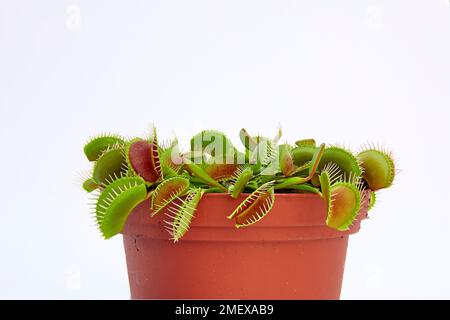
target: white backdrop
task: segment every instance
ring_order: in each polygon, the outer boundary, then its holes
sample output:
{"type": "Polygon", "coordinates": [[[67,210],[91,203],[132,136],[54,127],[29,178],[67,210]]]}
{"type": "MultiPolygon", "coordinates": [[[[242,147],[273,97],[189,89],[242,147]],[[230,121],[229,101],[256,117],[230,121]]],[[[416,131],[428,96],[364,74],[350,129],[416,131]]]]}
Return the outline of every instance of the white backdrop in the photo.
{"type": "Polygon", "coordinates": [[[379,204],[359,233],[351,237],[341,298],[450,298],[450,249],[449,171],[450,61],[450,6],[448,0],[356,0],[352,1],[246,0],[60,1],[0,0],[0,108],[1,166],[0,298],[129,298],[129,292],[121,237],[106,241],[101,239],[90,219],[86,196],[73,181],[80,169],[89,167],[81,150],[87,137],[109,130],[131,136],[142,134],[151,122],[156,123],[160,136],[170,137],[176,132],[182,142],[204,127],[226,131],[238,143],[238,129],[245,127],[252,132],[273,135],[278,124],[282,125],[287,140],[314,137],[320,142],[343,143],[355,148],[368,141],[380,142],[394,151],[401,170],[394,187],[381,193],[379,204]]]}

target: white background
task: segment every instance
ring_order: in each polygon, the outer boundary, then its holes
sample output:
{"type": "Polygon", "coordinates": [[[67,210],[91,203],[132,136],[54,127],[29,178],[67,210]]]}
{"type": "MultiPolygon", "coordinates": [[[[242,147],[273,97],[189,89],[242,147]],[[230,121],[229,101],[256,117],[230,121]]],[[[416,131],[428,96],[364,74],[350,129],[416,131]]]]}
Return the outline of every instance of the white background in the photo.
{"type": "Polygon", "coordinates": [[[175,132],[183,142],[202,128],[214,128],[224,131],[237,143],[239,129],[244,126],[251,132],[273,136],[279,123],[283,126],[286,140],[314,137],[319,141],[346,144],[355,150],[366,141],[379,142],[393,150],[401,170],[394,187],[381,193],[379,204],[358,234],[351,237],[341,298],[406,298],[450,298],[450,190],[449,186],[450,46],[450,3],[446,0],[361,0],[347,1],[255,0],[49,1],[0,0],[0,136],[1,140],[0,227],[0,298],[129,298],[129,292],[121,237],[103,241],[91,221],[87,202],[88,198],[73,181],[80,169],[89,168],[81,150],[87,138],[103,131],[117,132],[129,136],[142,135],[151,122],[156,124],[161,137],[171,137],[175,132]]]}

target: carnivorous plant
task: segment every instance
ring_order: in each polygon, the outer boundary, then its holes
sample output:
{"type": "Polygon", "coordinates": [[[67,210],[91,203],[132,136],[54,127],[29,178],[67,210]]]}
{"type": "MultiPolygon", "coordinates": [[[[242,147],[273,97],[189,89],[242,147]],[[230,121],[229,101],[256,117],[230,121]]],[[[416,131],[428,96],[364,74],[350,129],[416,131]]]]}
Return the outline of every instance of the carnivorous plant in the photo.
{"type": "Polygon", "coordinates": [[[84,190],[93,194],[93,211],[96,223],[102,235],[108,239],[121,232],[129,215],[137,205],[149,199],[149,218],[161,214],[167,215],[167,229],[173,241],[179,241],[188,230],[198,205],[205,193],[224,193],[233,198],[245,198],[226,218],[233,220],[237,228],[248,227],[256,223],[269,214],[276,201],[276,193],[312,193],[322,197],[327,209],[326,224],[331,228],[344,231],[350,227],[364,203],[371,209],[374,205],[376,192],[392,185],[396,172],[395,164],[391,153],[381,148],[370,146],[355,154],[343,147],[323,144],[317,145],[314,139],[301,139],[292,144],[286,143],[280,144],[281,130],[272,138],[250,135],[244,128],[238,133],[244,147],[239,151],[221,131],[205,130],[192,137],[189,151],[182,152],[177,140],[162,144],[158,142],[156,129],[152,128],[147,137],[128,139],[115,134],[104,134],[93,138],[84,146],[84,153],[93,166],[82,185],[84,190]]]}

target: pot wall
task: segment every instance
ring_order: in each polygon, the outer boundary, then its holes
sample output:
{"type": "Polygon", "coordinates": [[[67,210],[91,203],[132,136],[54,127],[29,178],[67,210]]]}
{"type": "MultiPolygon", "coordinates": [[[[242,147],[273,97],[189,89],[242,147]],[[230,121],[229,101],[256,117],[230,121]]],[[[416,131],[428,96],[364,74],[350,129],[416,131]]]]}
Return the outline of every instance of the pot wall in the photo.
{"type": "Polygon", "coordinates": [[[167,217],[162,213],[150,219],[149,201],[140,204],[129,217],[123,232],[131,294],[134,299],[310,299],[339,299],[349,234],[356,233],[359,229],[361,220],[367,216],[367,209],[361,210],[358,218],[348,231],[342,232],[328,228],[325,224],[326,210],[324,202],[319,196],[310,194],[276,194],[275,204],[271,212],[262,220],[251,227],[236,229],[233,222],[225,218],[245,198],[233,199],[224,194],[205,194],[201,201],[188,233],[177,243],[168,240],[169,236],[162,223],[167,217]]]}

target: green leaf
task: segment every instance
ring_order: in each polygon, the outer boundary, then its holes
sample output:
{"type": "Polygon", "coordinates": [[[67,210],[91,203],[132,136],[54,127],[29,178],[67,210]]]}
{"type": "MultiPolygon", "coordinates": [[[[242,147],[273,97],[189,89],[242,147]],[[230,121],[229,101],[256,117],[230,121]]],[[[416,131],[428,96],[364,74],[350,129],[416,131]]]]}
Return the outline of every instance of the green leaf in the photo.
{"type": "Polygon", "coordinates": [[[98,184],[103,185],[107,185],[112,181],[121,177],[125,175],[127,171],[127,166],[124,154],[124,149],[119,147],[106,150],[99,158],[96,162],[94,166],[93,173],[93,180],[98,184]]]}
{"type": "Polygon", "coordinates": [[[360,159],[362,167],[364,170],[363,176],[367,183],[369,187],[372,191],[376,191],[381,189],[390,187],[394,181],[395,175],[395,165],[394,161],[392,157],[389,153],[382,151],[373,149],[369,149],[362,152],[358,154],[358,158],[360,159]]]}
{"type": "Polygon", "coordinates": [[[189,180],[179,176],[167,179],[161,182],[152,193],[152,203],[151,205],[153,210],[152,217],[166,207],[185,192],[186,192],[189,187],[189,180]]]}
{"type": "Polygon", "coordinates": [[[214,163],[235,163],[240,155],[244,160],[245,158],[233,145],[231,141],[221,132],[213,130],[204,130],[199,133],[191,138],[191,150],[194,156],[198,154],[203,154],[205,153],[211,155],[214,163]]]}
{"type": "Polygon", "coordinates": [[[316,143],[314,139],[302,139],[304,140],[299,140],[295,142],[296,145],[300,147],[306,146],[315,147],[316,147],[316,143]]]}
{"type": "Polygon", "coordinates": [[[234,198],[238,198],[239,196],[243,191],[246,187],[248,183],[253,176],[253,172],[251,168],[247,167],[237,176],[236,181],[233,186],[233,189],[231,195],[234,198]]]}
{"type": "Polygon", "coordinates": [[[172,219],[169,223],[168,221],[169,226],[167,229],[171,235],[174,242],[179,241],[185,234],[188,230],[191,222],[193,218],[198,205],[204,193],[204,191],[200,189],[194,189],[189,192],[184,200],[180,199],[181,204],[172,203],[174,205],[167,208],[171,215],[167,215],[172,219]]]}
{"type": "Polygon", "coordinates": [[[269,213],[273,206],[275,199],[274,193],[274,189],[271,182],[263,185],[256,190],[245,199],[228,217],[229,220],[235,218],[236,222],[235,226],[238,228],[242,227],[246,227],[254,224],[259,221],[263,218],[269,213]]]}
{"type": "Polygon", "coordinates": [[[205,183],[211,186],[216,187],[220,189],[225,192],[229,191],[228,190],[218,182],[211,177],[199,166],[193,163],[186,163],[185,165],[188,171],[200,179],[205,183]]]}
{"type": "Polygon", "coordinates": [[[119,135],[111,134],[103,134],[90,139],[84,146],[84,152],[89,161],[96,161],[105,151],[118,145],[123,145],[124,141],[119,135]]]}
{"type": "Polygon", "coordinates": [[[146,187],[143,179],[136,177],[123,177],[109,184],[103,191],[98,198],[95,212],[98,225],[101,232],[106,239],[108,239],[121,232],[130,213],[137,205],[146,199],[147,195],[146,187]]]}
{"type": "Polygon", "coordinates": [[[339,182],[331,186],[330,193],[331,191],[331,209],[328,214],[326,222],[329,227],[342,231],[348,230],[350,225],[352,224],[360,209],[361,201],[361,195],[356,185],[346,182],[339,182]]]}
{"type": "Polygon", "coordinates": [[[85,191],[90,193],[91,192],[97,189],[100,186],[91,178],[89,178],[83,182],[82,186],[85,191]]]}

